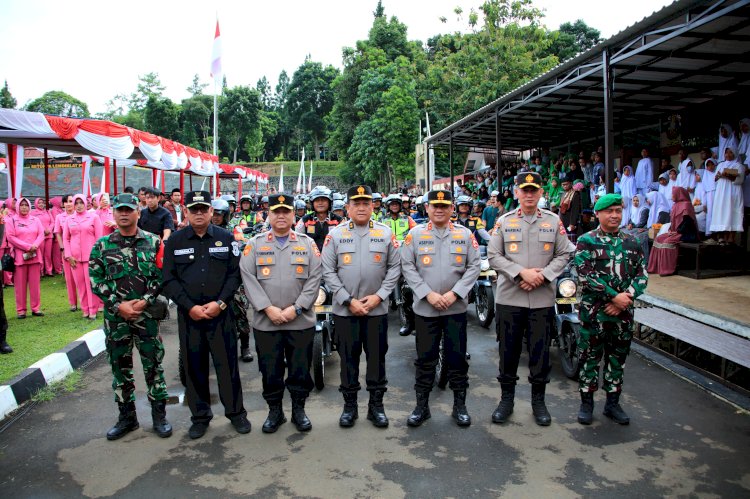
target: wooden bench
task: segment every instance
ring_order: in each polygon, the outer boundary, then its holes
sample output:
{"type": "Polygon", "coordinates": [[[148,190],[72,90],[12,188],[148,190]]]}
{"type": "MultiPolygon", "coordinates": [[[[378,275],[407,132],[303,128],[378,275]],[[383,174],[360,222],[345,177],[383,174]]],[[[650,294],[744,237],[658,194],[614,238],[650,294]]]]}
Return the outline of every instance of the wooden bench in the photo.
{"type": "Polygon", "coordinates": [[[684,243],[679,244],[678,269],[679,275],[696,279],[724,277],[744,274],[746,267],[746,256],[737,245],[711,245],[703,243],[684,243]]]}
{"type": "MultiPolygon", "coordinates": [[[[683,361],[685,354],[696,348],[715,355],[721,359],[719,378],[724,381],[730,382],[733,377],[744,368],[750,368],[750,340],[672,312],[663,308],[651,306],[635,309],[635,339],[646,346],[654,348],[655,332],[661,333],[670,337],[675,340],[670,351],[664,351],[679,361],[683,361]],[[644,327],[651,328],[651,332],[644,331],[644,327]]],[[[707,371],[700,366],[692,366],[710,374],[717,375],[707,371]]]]}

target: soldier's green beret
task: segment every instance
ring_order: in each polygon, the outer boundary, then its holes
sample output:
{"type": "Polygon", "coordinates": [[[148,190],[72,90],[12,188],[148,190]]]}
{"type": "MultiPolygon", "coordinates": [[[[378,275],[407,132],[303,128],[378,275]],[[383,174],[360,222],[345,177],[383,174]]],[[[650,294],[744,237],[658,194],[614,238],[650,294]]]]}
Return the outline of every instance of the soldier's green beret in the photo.
{"type": "Polygon", "coordinates": [[[594,211],[598,211],[606,209],[614,205],[622,206],[622,196],[619,194],[615,194],[611,193],[603,196],[597,201],[594,207],[594,211]]]}

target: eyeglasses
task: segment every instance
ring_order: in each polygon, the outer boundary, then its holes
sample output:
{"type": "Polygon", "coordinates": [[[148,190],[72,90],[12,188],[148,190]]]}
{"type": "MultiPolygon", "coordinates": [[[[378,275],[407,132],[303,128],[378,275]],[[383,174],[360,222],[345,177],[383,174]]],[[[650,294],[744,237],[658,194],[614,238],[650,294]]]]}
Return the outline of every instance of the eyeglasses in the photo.
{"type": "Polygon", "coordinates": [[[204,214],[208,212],[209,209],[210,208],[204,205],[200,205],[198,206],[188,208],[188,211],[192,214],[204,214]]]}

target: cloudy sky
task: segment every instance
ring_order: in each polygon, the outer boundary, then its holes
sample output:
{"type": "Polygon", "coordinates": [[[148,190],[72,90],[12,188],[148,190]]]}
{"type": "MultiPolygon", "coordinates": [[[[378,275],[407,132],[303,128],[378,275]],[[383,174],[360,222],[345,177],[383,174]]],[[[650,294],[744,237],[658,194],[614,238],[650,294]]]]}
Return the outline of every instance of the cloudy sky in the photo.
{"type": "MultiPolygon", "coordinates": [[[[341,49],[367,37],[377,0],[273,0],[269,1],[131,0],[127,2],[68,0],[0,0],[0,17],[3,27],[0,39],[0,84],[7,79],[11,92],[21,106],[50,90],[62,90],[87,103],[92,113],[105,111],[107,101],[118,93],[129,94],[135,91],[139,75],[156,71],[166,88],[165,94],[177,102],[188,96],[186,89],[196,73],[205,84],[210,82],[210,63],[215,21],[218,14],[223,42],[222,66],[229,85],[252,85],[264,75],[275,85],[279,72],[284,69],[291,75],[309,53],[314,61],[341,67],[341,49]]],[[[536,0],[535,5],[546,11],[545,24],[551,28],[580,18],[609,37],[666,5],[669,0],[536,0]]],[[[409,27],[408,37],[425,41],[436,34],[466,29],[467,12],[481,4],[480,0],[384,0],[386,15],[397,17],[409,27]],[[465,12],[463,21],[458,21],[452,10],[459,5],[465,12]],[[448,17],[448,24],[440,22],[442,16],[448,17]]]]}

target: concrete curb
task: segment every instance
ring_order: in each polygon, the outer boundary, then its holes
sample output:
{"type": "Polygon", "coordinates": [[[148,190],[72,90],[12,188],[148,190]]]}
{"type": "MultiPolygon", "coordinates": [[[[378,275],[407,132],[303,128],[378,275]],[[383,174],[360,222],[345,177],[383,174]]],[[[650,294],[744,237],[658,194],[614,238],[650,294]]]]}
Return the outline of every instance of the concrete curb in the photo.
{"type": "Polygon", "coordinates": [[[54,382],[62,379],[89,360],[105,350],[105,338],[103,329],[97,329],[86,334],[54,353],[50,354],[23,371],[19,375],[0,386],[0,420],[17,409],[35,394],[40,389],[54,382]]]}

